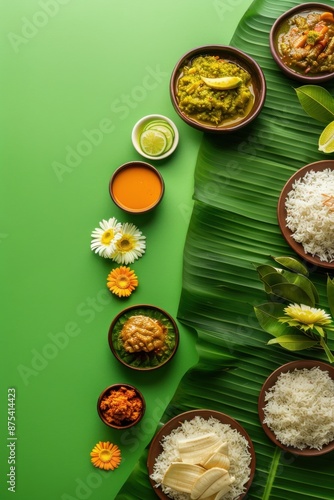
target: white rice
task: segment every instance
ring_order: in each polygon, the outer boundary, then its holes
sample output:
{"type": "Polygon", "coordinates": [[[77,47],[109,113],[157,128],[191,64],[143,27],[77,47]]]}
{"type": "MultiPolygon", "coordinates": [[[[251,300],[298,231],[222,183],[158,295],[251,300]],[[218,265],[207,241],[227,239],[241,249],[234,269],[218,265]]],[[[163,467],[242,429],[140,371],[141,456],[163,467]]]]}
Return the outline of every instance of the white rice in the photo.
{"type": "Polygon", "coordinates": [[[249,444],[246,438],[228,424],[224,424],[212,417],[207,419],[197,416],[189,421],[185,421],[168,435],[163,437],[161,443],[163,451],[156,459],[151,477],[168,497],[177,500],[190,500],[190,494],[177,492],[168,487],[165,487],[161,482],[166,471],[171,462],[181,461],[177,451],[177,443],[180,438],[185,438],[197,436],[207,433],[215,433],[222,441],[228,443],[228,455],[231,463],[229,473],[235,477],[235,481],[231,486],[231,490],[225,495],[226,500],[231,500],[242,494],[245,490],[245,485],[249,479],[250,475],[250,469],[251,455],[248,449],[249,444]]]}
{"type": "Polygon", "coordinates": [[[318,366],[311,369],[296,369],[291,372],[281,373],[276,382],[265,395],[266,406],[264,408],[264,421],[283,445],[290,446],[300,449],[311,448],[320,450],[325,445],[334,440],[334,381],[327,371],[321,370],[318,366]]]}
{"type": "Polygon", "coordinates": [[[295,181],[292,186],[292,190],[288,194],[285,201],[285,207],[287,212],[286,225],[293,232],[292,237],[296,242],[301,243],[304,249],[305,253],[318,257],[321,261],[330,262],[334,261],[334,210],[330,210],[331,206],[326,206],[323,202],[332,195],[334,196],[334,171],[330,169],[316,172],[312,170],[306,173],[305,176],[295,181]]]}

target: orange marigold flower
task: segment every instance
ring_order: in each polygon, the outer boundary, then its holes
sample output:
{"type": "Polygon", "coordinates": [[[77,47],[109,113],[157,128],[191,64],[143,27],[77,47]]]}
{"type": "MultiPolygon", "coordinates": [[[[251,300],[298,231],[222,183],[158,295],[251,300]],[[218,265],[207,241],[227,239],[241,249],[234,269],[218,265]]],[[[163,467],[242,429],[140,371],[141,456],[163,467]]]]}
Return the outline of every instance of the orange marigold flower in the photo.
{"type": "Polygon", "coordinates": [[[132,292],[138,285],[138,280],[133,270],[128,267],[124,266],[120,266],[120,267],[113,269],[109,274],[107,278],[107,286],[110,291],[120,297],[126,297],[130,296],[132,292]]]}
{"type": "Polygon", "coordinates": [[[92,463],[95,467],[106,470],[113,470],[118,467],[121,461],[121,454],[120,450],[118,446],[108,441],[106,442],[102,442],[100,441],[93,449],[90,454],[92,463]]]}

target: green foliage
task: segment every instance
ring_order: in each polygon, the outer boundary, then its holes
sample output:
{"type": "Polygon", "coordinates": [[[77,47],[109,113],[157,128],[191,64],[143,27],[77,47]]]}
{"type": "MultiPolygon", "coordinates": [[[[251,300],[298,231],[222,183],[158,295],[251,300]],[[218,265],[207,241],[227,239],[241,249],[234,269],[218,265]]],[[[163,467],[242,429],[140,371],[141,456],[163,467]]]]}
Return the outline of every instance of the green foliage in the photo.
{"type": "Polygon", "coordinates": [[[273,260],[278,263],[282,266],[296,273],[299,273],[305,276],[309,275],[308,269],[301,263],[294,258],[290,257],[282,256],[284,257],[273,257],[273,260]]]}
{"type": "Polygon", "coordinates": [[[334,116],[334,97],[324,88],[317,85],[306,85],[295,89],[300,103],[305,112],[314,119],[327,125],[320,135],[318,141],[318,148],[325,153],[329,153],[333,152],[333,144],[334,116]]]}
{"type": "MultiPolygon", "coordinates": [[[[258,266],[257,270],[260,280],[264,283],[264,287],[272,302],[254,307],[255,313],[261,327],[275,337],[268,342],[269,345],[278,344],[282,347],[291,351],[298,351],[315,347],[320,347],[324,349],[328,360],[332,363],[334,358],[327,345],[327,330],[333,330],[333,326],[329,325],[303,323],[298,317],[284,316],[286,305],[290,303],[300,305],[304,305],[313,308],[319,300],[319,295],[315,286],[306,275],[302,264],[295,258],[273,257],[274,260],[297,271],[293,272],[262,265],[258,266]],[[304,274],[299,274],[300,269],[304,274]]],[[[328,277],[327,286],[328,302],[332,313],[334,302],[334,282],[328,277]]]]}
{"type": "Polygon", "coordinates": [[[284,334],[276,338],[272,339],[268,342],[268,345],[277,344],[286,349],[293,351],[298,351],[310,348],[318,345],[318,341],[313,340],[309,338],[305,338],[305,336],[301,334],[289,335],[284,334]]]}
{"type": "Polygon", "coordinates": [[[305,85],[295,89],[300,103],[305,112],[314,119],[327,124],[334,120],[334,99],[330,93],[323,87],[316,85],[305,85]]]}
{"type": "Polygon", "coordinates": [[[329,308],[332,316],[334,317],[334,279],[333,279],[328,276],[327,279],[327,295],[329,308]]]}

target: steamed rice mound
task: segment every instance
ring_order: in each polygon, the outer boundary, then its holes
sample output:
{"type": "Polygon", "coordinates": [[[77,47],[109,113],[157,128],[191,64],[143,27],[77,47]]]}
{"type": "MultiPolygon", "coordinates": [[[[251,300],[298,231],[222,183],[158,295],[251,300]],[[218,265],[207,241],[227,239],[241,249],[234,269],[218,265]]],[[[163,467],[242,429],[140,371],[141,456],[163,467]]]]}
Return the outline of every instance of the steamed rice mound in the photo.
{"type": "Polygon", "coordinates": [[[330,169],[316,172],[312,170],[306,173],[304,177],[295,181],[285,201],[285,207],[287,212],[286,225],[292,232],[292,238],[297,242],[302,244],[305,253],[316,256],[322,261],[330,263],[334,261],[334,205],[331,204],[334,202],[334,171],[330,169]]]}
{"type": "Polygon", "coordinates": [[[163,437],[161,444],[164,450],[156,459],[151,477],[168,497],[175,500],[190,500],[190,494],[177,492],[161,484],[164,474],[171,462],[182,461],[177,453],[177,443],[179,439],[198,436],[207,433],[216,433],[222,441],[228,442],[228,455],[231,463],[229,473],[235,477],[235,481],[231,486],[231,490],[224,496],[224,500],[232,500],[242,494],[245,490],[245,485],[249,479],[250,475],[250,469],[251,455],[248,449],[249,444],[246,438],[228,424],[224,424],[212,417],[207,419],[197,416],[189,421],[185,421],[168,435],[163,437]]]}
{"type": "Polygon", "coordinates": [[[303,450],[307,447],[320,450],[325,445],[334,440],[334,381],[327,371],[323,371],[318,366],[311,369],[296,369],[290,372],[281,373],[276,382],[265,395],[266,406],[264,408],[264,421],[283,445],[290,446],[303,450]]]}

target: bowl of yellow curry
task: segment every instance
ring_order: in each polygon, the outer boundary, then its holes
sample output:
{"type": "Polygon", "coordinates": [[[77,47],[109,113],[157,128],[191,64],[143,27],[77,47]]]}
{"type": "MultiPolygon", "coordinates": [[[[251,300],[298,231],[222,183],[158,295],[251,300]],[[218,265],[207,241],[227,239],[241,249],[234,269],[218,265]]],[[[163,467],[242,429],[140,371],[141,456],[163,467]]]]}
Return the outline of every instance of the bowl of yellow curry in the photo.
{"type": "Polygon", "coordinates": [[[180,58],[173,70],[170,81],[170,94],[172,103],[176,112],[188,125],[205,132],[222,133],[233,132],[249,124],[259,115],[265,102],[266,90],[266,82],[262,70],[256,61],[247,54],[231,46],[215,45],[199,46],[189,51],[180,58]]]}
{"type": "Polygon", "coordinates": [[[170,314],[158,307],[147,304],[137,304],[129,307],[121,311],[113,320],[109,328],[108,337],[109,346],[113,354],[118,361],[129,368],[136,370],[145,371],[154,370],[160,368],[170,362],[176,353],[179,343],[179,332],[177,324],[170,314]]]}
{"type": "Polygon", "coordinates": [[[274,23],[270,32],[270,49],[274,60],[283,73],[293,79],[304,83],[315,84],[325,82],[334,78],[334,7],[320,3],[312,2],[298,5],[282,14],[274,23]]]}

